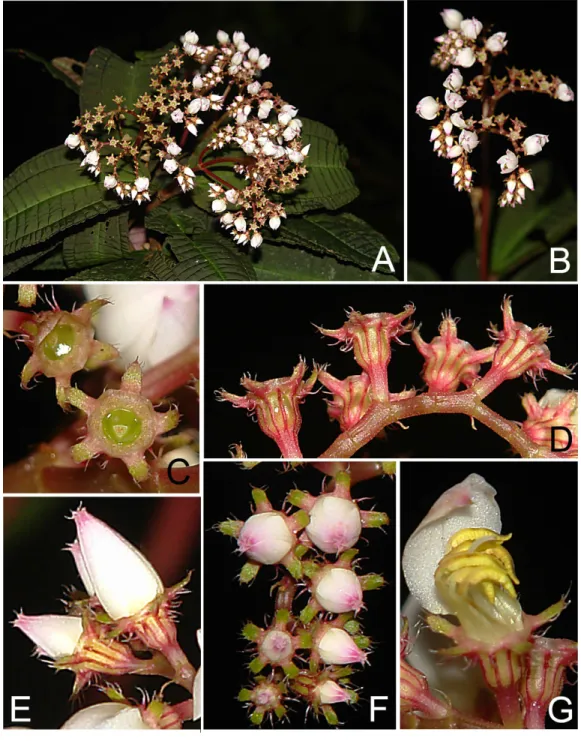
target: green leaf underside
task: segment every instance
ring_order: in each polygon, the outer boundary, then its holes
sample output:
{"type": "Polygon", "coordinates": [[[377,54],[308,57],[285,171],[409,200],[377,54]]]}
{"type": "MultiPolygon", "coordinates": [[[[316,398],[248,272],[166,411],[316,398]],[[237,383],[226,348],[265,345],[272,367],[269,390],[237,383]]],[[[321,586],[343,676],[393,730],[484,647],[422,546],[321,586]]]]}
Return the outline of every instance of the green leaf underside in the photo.
{"type": "Polygon", "coordinates": [[[55,244],[40,250],[37,249],[27,254],[21,254],[13,260],[8,261],[4,261],[3,270],[4,279],[8,277],[14,273],[40,260],[61,245],[55,244]]]}
{"type": "Polygon", "coordinates": [[[144,280],[153,278],[148,267],[148,263],[150,259],[150,253],[146,251],[134,253],[131,257],[123,260],[118,260],[103,265],[92,267],[82,271],[67,279],[69,281],[131,281],[144,280]]]}
{"type": "Polygon", "coordinates": [[[124,105],[130,106],[143,94],[149,89],[151,67],[155,64],[156,59],[153,55],[143,60],[133,63],[127,62],[106,48],[98,47],[90,54],[85,70],[80,96],[80,109],[82,113],[100,104],[104,104],[107,110],[115,108],[113,97],[120,95],[126,99],[124,105]]]}
{"type": "Polygon", "coordinates": [[[58,249],[52,252],[48,255],[40,262],[34,265],[33,269],[36,271],[64,271],[68,269],[64,261],[62,250],[62,243],[58,249]]]}
{"type": "Polygon", "coordinates": [[[25,57],[44,66],[51,76],[64,84],[76,93],[78,93],[80,88],[69,76],[56,67],[53,63],[34,53],[24,49],[6,49],[6,53],[14,53],[25,57]]]}
{"type": "Polygon", "coordinates": [[[111,196],[105,197],[103,186],[81,170],[79,158],[69,155],[63,145],[37,155],[20,166],[4,182],[4,222],[5,238],[4,255],[11,255],[23,248],[46,240],[61,231],[108,212],[122,207],[122,203],[111,196]]]}
{"type": "MultiPolygon", "coordinates": [[[[336,215],[323,213],[306,216],[302,218],[289,218],[281,228],[280,238],[285,244],[302,247],[321,254],[328,254],[340,261],[357,265],[368,270],[372,269],[383,245],[386,249],[393,263],[399,262],[399,257],[395,249],[384,236],[358,217],[347,213],[336,215]]],[[[377,271],[391,276],[392,272],[387,264],[380,264],[377,271]]]]}
{"type": "MultiPolygon", "coordinates": [[[[512,275],[510,279],[514,281],[549,281],[560,282],[564,280],[575,280],[577,273],[577,244],[574,242],[565,242],[561,246],[569,251],[570,270],[566,273],[551,273],[551,256],[549,251],[545,251],[541,256],[533,260],[512,275]]],[[[560,263],[559,267],[563,267],[560,263]]]]}
{"type": "Polygon", "coordinates": [[[67,268],[71,269],[91,267],[122,259],[130,255],[132,251],[128,235],[128,212],[124,211],[119,214],[95,222],[84,229],[66,237],[63,243],[63,257],[67,268]]]}
{"type": "Polygon", "coordinates": [[[257,280],[274,281],[378,281],[395,280],[395,276],[389,276],[341,263],[329,256],[324,256],[312,253],[278,243],[274,244],[263,242],[255,266],[257,280]]]}

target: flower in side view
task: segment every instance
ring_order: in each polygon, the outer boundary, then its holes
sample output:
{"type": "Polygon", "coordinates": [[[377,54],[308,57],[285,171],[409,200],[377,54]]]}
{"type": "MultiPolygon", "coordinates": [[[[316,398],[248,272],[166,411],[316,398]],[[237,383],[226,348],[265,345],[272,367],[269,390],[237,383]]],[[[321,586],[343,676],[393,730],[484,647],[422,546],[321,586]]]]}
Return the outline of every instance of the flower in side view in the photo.
{"type": "Polygon", "coordinates": [[[38,655],[47,656],[53,659],[59,659],[73,654],[83,633],[83,626],[81,617],[66,615],[50,615],[28,616],[20,612],[11,624],[20,630],[35,643],[38,655]]]}
{"type": "Polygon", "coordinates": [[[323,610],[335,613],[353,612],[356,614],[363,606],[363,590],[358,577],[350,568],[328,567],[313,581],[314,587],[313,595],[323,610]]]}
{"type": "Polygon", "coordinates": [[[314,693],[316,698],[320,704],[352,703],[356,701],[356,695],[353,691],[346,688],[335,681],[328,679],[316,686],[314,693]]]}
{"type": "Polygon", "coordinates": [[[487,50],[494,54],[497,54],[502,52],[508,43],[505,32],[497,32],[489,37],[486,42],[485,47],[487,50]]]}
{"type": "Polygon", "coordinates": [[[442,105],[431,96],[426,96],[420,100],[416,107],[416,114],[426,120],[432,120],[437,117],[442,105]]]}
{"type": "Polygon", "coordinates": [[[91,370],[118,357],[118,351],[111,344],[95,340],[91,321],[96,314],[108,304],[107,299],[95,298],[72,312],[56,310],[38,313],[29,317],[21,326],[24,343],[31,352],[31,356],[23,368],[21,375],[21,383],[25,388],[34,377],[41,374],[49,378],[54,378],[56,385],[56,397],[60,406],[66,406],[66,395],[70,387],[72,375],[82,369],[91,370]]]}
{"type": "Polygon", "coordinates": [[[482,30],[483,27],[481,22],[477,19],[473,17],[474,18],[462,20],[460,24],[460,29],[463,34],[468,38],[475,41],[482,30]]]}
{"type": "Polygon", "coordinates": [[[448,89],[445,94],[445,101],[447,106],[454,111],[458,110],[467,103],[464,98],[460,95],[448,89]]]}
{"type": "Polygon", "coordinates": [[[69,134],[64,142],[66,146],[70,148],[70,149],[74,149],[78,147],[81,143],[81,139],[79,135],[75,134],[69,134]]]}
{"type": "Polygon", "coordinates": [[[575,96],[573,90],[569,86],[564,83],[560,83],[557,88],[556,93],[556,98],[564,102],[569,102],[573,101],[575,96]]]}
{"type": "Polygon", "coordinates": [[[526,155],[529,156],[538,154],[549,141],[549,136],[542,134],[536,134],[530,136],[525,139],[522,146],[526,155]]]}
{"type": "Polygon", "coordinates": [[[138,359],[145,371],[164,361],[192,345],[197,340],[199,331],[199,288],[194,285],[135,285],[95,284],[85,286],[84,291],[89,298],[106,297],[109,302],[97,316],[95,324],[97,337],[118,348],[124,366],[138,359]]]}
{"type": "Polygon", "coordinates": [[[469,388],[479,376],[480,363],[490,362],[494,354],[495,348],[491,347],[477,351],[469,343],[458,338],[457,327],[457,320],[453,319],[450,314],[445,314],[439,328],[439,335],[427,343],[421,338],[419,326],[412,331],[412,340],[426,361],[422,371],[422,376],[428,385],[428,393],[448,393],[456,391],[461,384],[469,388]]]}
{"type": "Polygon", "coordinates": [[[470,153],[478,146],[479,142],[478,136],[474,131],[463,130],[459,136],[459,143],[463,150],[470,153]]]}
{"type": "Polygon", "coordinates": [[[247,376],[242,377],[240,384],[247,390],[246,396],[241,397],[222,390],[216,393],[219,401],[228,401],[238,408],[243,408],[256,415],[260,428],[265,434],[276,442],[284,458],[302,458],[298,440],[298,435],[302,422],[299,406],[313,389],[319,372],[316,368],[307,380],[303,380],[307,367],[305,361],[301,359],[290,377],[272,379],[262,382],[256,381],[247,376]]]}
{"type": "Polygon", "coordinates": [[[464,47],[459,50],[454,59],[454,64],[464,68],[469,68],[473,66],[476,60],[476,57],[473,50],[469,47],[464,47]]]}
{"type": "Polygon", "coordinates": [[[105,702],[84,708],[78,711],[65,722],[61,729],[66,730],[107,730],[111,729],[128,730],[148,730],[152,728],[143,720],[140,708],[117,702],[105,702]]]}
{"type": "Polygon", "coordinates": [[[553,452],[561,452],[569,457],[577,457],[578,451],[578,393],[574,391],[568,391],[557,389],[551,389],[538,401],[532,393],[525,394],[522,401],[527,417],[522,425],[522,429],[529,438],[539,445],[553,452]]]}
{"type": "Polygon", "coordinates": [[[314,645],[320,657],[324,663],[334,665],[344,665],[358,663],[366,664],[367,658],[367,654],[357,644],[353,638],[346,630],[336,627],[323,626],[322,630],[315,636],[314,645]]]}
{"type": "Polygon", "coordinates": [[[458,30],[463,20],[463,15],[458,10],[452,9],[444,9],[440,14],[445,25],[448,29],[453,30],[458,30]]]}
{"type": "Polygon", "coordinates": [[[502,174],[508,174],[515,170],[518,166],[518,158],[515,153],[510,150],[506,150],[506,154],[500,157],[497,162],[500,166],[502,174]]]}
{"type": "Polygon", "coordinates": [[[341,381],[325,371],[320,371],[319,380],[325,388],[333,394],[332,400],[327,400],[327,410],[330,418],[338,421],[342,431],[350,429],[356,425],[366,413],[371,405],[372,401],[369,376],[363,371],[360,375],[350,376],[341,381]]]}
{"type": "Polygon", "coordinates": [[[453,92],[457,92],[461,88],[463,84],[463,79],[462,75],[458,69],[454,68],[443,83],[444,87],[453,92]]]}
{"type": "Polygon", "coordinates": [[[144,453],[151,447],[158,436],[175,428],[179,421],[179,414],[176,408],[164,413],[155,411],[152,403],[141,394],[142,384],[142,370],[136,361],[128,367],[122,378],[120,390],[105,390],[97,400],[88,396],[78,388],[69,389],[66,397],[68,402],[82,411],[87,415],[87,433],[85,438],[70,449],[75,463],[80,463],[102,454],[122,460],[136,481],[143,481],[149,477],[149,467],[144,453]]]}

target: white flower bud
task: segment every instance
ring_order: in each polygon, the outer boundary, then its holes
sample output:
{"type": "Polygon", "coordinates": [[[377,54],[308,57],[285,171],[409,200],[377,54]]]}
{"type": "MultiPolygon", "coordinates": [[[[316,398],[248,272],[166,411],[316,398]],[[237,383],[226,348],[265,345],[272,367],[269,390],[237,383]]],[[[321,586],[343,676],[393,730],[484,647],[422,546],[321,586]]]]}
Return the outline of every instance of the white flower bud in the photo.
{"type": "Polygon", "coordinates": [[[231,60],[231,64],[236,66],[241,64],[244,58],[244,56],[242,52],[238,51],[232,56],[231,60]]]}
{"type": "Polygon", "coordinates": [[[441,106],[432,96],[426,96],[420,100],[416,107],[416,114],[426,120],[432,120],[438,116],[441,106]]]}
{"type": "Polygon", "coordinates": [[[514,152],[510,150],[506,150],[506,154],[500,157],[497,161],[500,166],[502,174],[508,174],[516,169],[518,165],[518,158],[514,152]]]}
{"type": "Polygon", "coordinates": [[[192,135],[197,136],[198,133],[197,128],[193,123],[189,123],[186,128],[192,135]]]}
{"type": "Polygon", "coordinates": [[[447,158],[451,159],[455,159],[463,154],[463,148],[459,145],[454,145],[448,149],[446,154],[447,158]]]}
{"type": "Polygon", "coordinates": [[[529,156],[538,154],[549,140],[549,136],[541,134],[536,134],[528,137],[524,140],[523,145],[524,150],[526,155],[529,156]]]}
{"type": "Polygon", "coordinates": [[[134,185],[137,191],[141,193],[148,190],[149,186],[149,179],[145,177],[139,177],[135,180],[134,185]]]}
{"type": "Polygon", "coordinates": [[[354,663],[365,663],[366,659],[366,653],[358,647],[351,636],[343,629],[332,627],[325,632],[322,637],[317,643],[316,647],[321,658],[326,664],[331,664],[344,665],[354,663]]]}
{"type": "Polygon", "coordinates": [[[169,154],[173,156],[177,156],[182,150],[182,148],[174,141],[169,143],[167,147],[167,151],[169,154]]]}
{"type": "Polygon", "coordinates": [[[256,149],[256,145],[254,141],[247,140],[240,145],[242,149],[246,154],[250,155],[254,153],[256,149]]]}
{"type": "Polygon", "coordinates": [[[248,55],[248,59],[255,64],[258,60],[260,56],[260,50],[257,48],[251,48],[248,52],[247,57],[248,55]]]}
{"type": "Polygon", "coordinates": [[[123,703],[105,702],[89,706],[75,713],[61,728],[67,730],[85,730],[89,729],[96,730],[129,729],[134,730],[151,730],[151,727],[144,722],[139,707],[131,707],[123,703]]]}
{"type": "Polygon", "coordinates": [[[257,62],[257,66],[262,70],[266,69],[270,64],[271,60],[266,54],[261,54],[257,62]]]}
{"type": "Polygon", "coordinates": [[[468,19],[464,20],[460,23],[460,30],[464,35],[472,40],[476,39],[482,30],[483,27],[481,22],[477,19],[473,17],[472,19],[468,19]]]}
{"type": "Polygon", "coordinates": [[[86,156],[80,165],[86,165],[97,166],[99,161],[99,153],[95,150],[91,150],[86,156]]]}
{"type": "Polygon", "coordinates": [[[462,113],[457,112],[450,115],[450,120],[454,126],[461,129],[465,129],[466,127],[465,121],[464,121],[462,113]]]}
{"type": "Polygon", "coordinates": [[[451,30],[456,30],[460,28],[460,25],[463,19],[463,15],[457,10],[453,9],[444,9],[440,14],[446,27],[451,30]]]}
{"type": "Polygon", "coordinates": [[[12,624],[22,632],[35,643],[40,653],[53,659],[57,659],[72,655],[83,632],[82,620],[80,617],[65,615],[49,615],[29,616],[19,614],[12,624]]]}
{"type": "Polygon", "coordinates": [[[475,63],[476,59],[475,55],[473,51],[470,47],[465,47],[460,49],[454,60],[454,64],[464,68],[469,68],[475,63]]]}
{"type": "Polygon", "coordinates": [[[222,30],[217,31],[217,39],[219,43],[223,45],[229,42],[229,34],[222,30]]]}
{"type": "Polygon", "coordinates": [[[258,109],[258,119],[266,119],[270,114],[271,110],[274,105],[272,99],[268,99],[261,102],[258,109]]]}
{"type": "Polygon", "coordinates": [[[363,595],[361,586],[358,578],[351,570],[339,567],[332,567],[325,570],[322,577],[317,583],[313,593],[316,599],[323,609],[330,612],[339,613],[352,611],[357,612],[363,606],[363,595]]]}
{"type": "Polygon", "coordinates": [[[453,68],[452,72],[448,76],[443,84],[444,87],[454,92],[458,91],[462,87],[463,83],[463,76],[457,68],[453,68]]]}
{"type": "Polygon", "coordinates": [[[445,94],[445,100],[448,107],[454,111],[459,110],[466,102],[462,97],[462,96],[454,92],[447,90],[445,94]]]}
{"type": "Polygon", "coordinates": [[[309,513],[310,521],[306,528],[306,532],[313,544],[326,553],[341,553],[353,546],[358,540],[362,529],[359,509],[353,501],[330,495],[321,495],[317,500],[309,513]]]}
{"type": "Polygon", "coordinates": [[[67,146],[72,149],[76,148],[80,145],[81,141],[80,136],[76,134],[69,134],[66,139],[64,143],[67,146]]]}
{"type": "Polygon", "coordinates": [[[262,153],[266,155],[267,156],[273,156],[278,152],[277,147],[273,142],[269,140],[263,145],[262,149],[262,153]]]}
{"type": "Polygon", "coordinates": [[[249,558],[263,564],[272,564],[279,563],[289,552],[294,545],[295,539],[284,518],[281,514],[274,512],[264,512],[250,517],[243,525],[238,540],[239,551],[249,558]]]}
{"type": "Polygon", "coordinates": [[[185,167],[183,170],[184,175],[189,176],[187,177],[194,178],[195,176],[195,174],[190,167],[185,167]]]}
{"type": "Polygon", "coordinates": [[[253,248],[257,248],[260,247],[263,241],[263,238],[260,233],[254,233],[252,237],[251,238],[250,243],[253,248]]]}
{"type": "Polygon", "coordinates": [[[534,191],[534,182],[530,170],[525,172],[521,173],[519,177],[521,182],[528,188],[532,191],[534,191]]]}
{"type": "Polygon", "coordinates": [[[178,108],[173,111],[172,111],[170,115],[173,122],[176,123],[182,123],[184,118],[184,114],[182,110],[178,108]]]}
{"type": "Polygon", "coordinates": [[[272,230],[276,230],[280,227],[281,223],[281,220],[279,216],[274,216],[270,218],[269,222],[269,226],[272,230]]]}
{"type": "Polygon", "coordinates": [[[260,82],[256,81],[254,81],[254,82],[248,85],[247,88],[248,93],[253,94],[257,94],[260,92],[261,88],[262,87],[260,82]]]}
{"type": "Polygon", "coordinates": [[[204,84],[203,78],[198,74],[196,75],[195,75],[192,81],[192,85],[194,89],[198,90],[202,88],[203,88],[204,84]]]}
{"type": "Polygon", "coordinates": [[[107,175],[104,179],[104,187],[109,190],[114,188],[117,186],[117,182],[116,178],[112,175],[107,175]]]}
{"type": "Polygon", "coordinates": [[[480,475],[472,474],[463,481],[441,495],[406,543],[402,557],[402,567],[406,583],[411,593],[427,611],[438,614],[444,614],[448,611],[437,595],[434,575],[437,567],[444,554],[450,537],[460,530],[467,528],[487,528],[500,534],[502,526],[500,511],[495,499],[496,491],[480,475]]]}
{"type": "Polygon", "coordinates": [[[170,174],[172,174],[177,170],[179,166],[178,162],[174,159],[165,159],[163,164],[163,168],[170,174]]]}
{"type": "Polygon", "coordinates": [[[478,146],[479,142],[478,136],[475,132],[467,130],[463,130],[460,134],[459,139],[459,143],[465,151],[470,153],[478,146]]]}
{"type": "Polygon", "coordinates": [[[212,211],[215,213],[221,213],[226,210],[227,206],[225,200],[221,199],[216,199],[212,201],[212,211]]]}
{"type": "Polygon", "coordinates": [[[234,45],[238,47],[240,43],[241,44],[245,42],[245,36],[243,32],[236,31],[233,35],[233,41],[234,45]]]}
{"type": "Polygon", "coordinates": [[[331,704],[343,702],[350,703],[351,701],[351,695],[346,689],[333,680],[327,680],[316,686],[314,691],[318,699],[321,704],[331,704]]]}
{"type": "Polygon", "coordinates": [[[569,86],[564,83],[560,83],[557,88],[556,94],[558,99],[564,102],[569,102],[573,101],[575,96],[573,90],[569,86]]]}
{"type": "Polygon", "coordinates": [[[506,41],[506,32],[497,32],[488,38],[485,45],[486,49],[492,53],[498,53],[502,52],[507,45],[509,41],[506,41]]]}
{"type": "Polygon", "coordinates": [[[246,222],[243,216],[239,216],[235,219],[234,224],[234,226],[237,231],[242,232],[246,230],[246,222]]]}
{"type": "Polygon", "coordinates": [[[225,225],[232,225],[234,221],[234,216],[231,212],[227,212],[221,217],[220,221],[225,225]]]}

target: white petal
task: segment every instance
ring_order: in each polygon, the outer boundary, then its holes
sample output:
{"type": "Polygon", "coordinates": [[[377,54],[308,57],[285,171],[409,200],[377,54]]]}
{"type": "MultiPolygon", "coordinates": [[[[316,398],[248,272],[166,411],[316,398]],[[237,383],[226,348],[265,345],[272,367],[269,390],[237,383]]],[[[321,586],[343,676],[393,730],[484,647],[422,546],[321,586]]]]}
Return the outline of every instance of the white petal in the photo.
{"type": "Polygon", "coordinates": [[[136,707],[129,707],[123,703],[106,702],[87,707],[75,713],[61,728],[69,730],[102,729],[128,729],[153,730],[142,719],[140,710],[136,707]]]}

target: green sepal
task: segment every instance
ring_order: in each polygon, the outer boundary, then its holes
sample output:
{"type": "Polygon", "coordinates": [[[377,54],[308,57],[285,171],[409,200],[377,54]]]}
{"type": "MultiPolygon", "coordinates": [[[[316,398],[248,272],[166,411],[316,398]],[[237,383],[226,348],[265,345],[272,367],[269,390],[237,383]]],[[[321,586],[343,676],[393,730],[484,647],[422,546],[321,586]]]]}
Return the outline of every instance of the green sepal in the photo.
{"type": "Polygon", "coordinates": [[[299,616],[299,618],[304,624],[308,624],[315,618],[318,613],[318,609],[309,603],[308,605],[304,607],[299,616]]]}
{"type": "Polygon", "coordinates": [[[383,587],[386,583],[384,577],[379,574],[370,573],[372,574],[367,574],[360,577],[361,588],[365,591],[369,591],[379,589],[383,587]]]}
{"type": "Polygon", "coordinates": [[[239,579],[241,583],[246,584],[254,580],[260,568],[260,565],[254,563],[248,562],[241,568],[239,579]]]}
{"type": "Polygon", "coordinates": [[[305,502],[307,498],[307,494],[301,490],[295,489],[288,492],[287,499],[289,503],[297,507],[301,508],[305,502]]]}
{"type": "Polygon", "coordinates": [[[392,476],[396,474],[397,466],[396,462],[382,462],[382,466],[383,472],[384,474],[392,476]]]}
{"type": "Polygon", "coordinates": [[[288,560],[285,564],[287,569],[293,578],[298,580],[302,578],[303,572],[302,564],[300,560],[293,555],[288,560]]]}
{"type": "Polygon", "coordinates": [[[249,664],[249,668],[252,673],[257,674],[263,670],[266,665],[264,661],[262,661],[259,657],[255,657],[249,664]]]}
{"type": "Polygon", "coordinates": [[[365,513],[365,527],[374,528],[380,528],[385,526],[389,524],[389,518],[386,513],[373,511],[369,511],[365,513]]]}
{"type": "Polygon", "coordinates": [[[292,679],[299,675],[299,669],[295,664],[291,662],[291,663],[286,665],[282,667],[284,672],[286,676],[292,679]]]}
{"type": "Polygon", "coordinates": [[[252,692],[249,688],[244,688],[240,690],[240,691],[237,698],[239,702],[247,702],[251,701],[252,696],[252,692]]]}
{"type": "Polygon", "coordinates": [[[264,718],[264,712],[262,711],[255,710],[250,716],[250,720],[253,725],[260,725],[262,722],[264,718]]]}
{"type": "Polygon", "coordinates": [[[228,536],[237,538],[238,537],[243,525],[242,521],[231,520],[228,520],[218,523],[217,528],[221,533],[228,536]]]}
{"type": "Polygon", "coordinates": [[[266,493],[263,489],[256,488],[252,490],[252,498],[256,506],[263,504],[270,504],[266,493]]]}
{"type": "Polygon", "coordinates": [[[311,579],[315,576],[318,571],[320,567],[313,561],[302,561],[304,575],[311,579]]]}
{"type": "Polygon", "coordinates": [[[290,619],[290,613],[288,609],[279,609],[275,615],[275,619],[276,623],[284,624],[286,626],[290,619]]]}
{"type": "Polygon", "coordinates": [[[257,626],[249,621],[243,628],[242,633],[243,637],[252,642],[257,642],[260,638],[262,634],[262,630],[257,626]]]}
{"type": "Polygon", "coordinates": [[[275,707],[274,712],[276,716],[279,720],[283,718],[286,714],[286,710],[283,706],[279,704],[279,705],[275,707]]]}
{"type": "Polygon", "coordinates": [[[345,631],[352,635],[359,633],[361,629],[360,623],[356,620],[353,619],[346,622],[343,627],[345,631]]]}
{"type": "Polygon", "coordinates": [[[363,650],[369,648],[371,644],[371,640],[368,636],[360,635],[354,637],[354,641],[357,646],[363,650]]]}
{"type": "Polygon", "coordinates": [[[292,515],[292,518],[299,527],[303,528],[307,527],[310,521],[310,517],[308,513],[304,510],[300,510],[292,515]]]}
{"type": "Polygon", "coordinates": [[[338,717],[332,706],[328,705],[322,705],[321,709],[325,718],[328,724],[336,727],[339,723],[338,717]]]}
{"type": "Polygon", "coordinates": [[[312,635],[309,631],[303,630],[298,631],[299,644],[299,648],[303,649],[307,649],[312,648],[312,635]]]}

